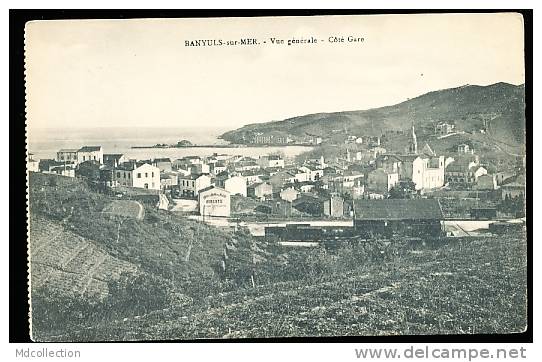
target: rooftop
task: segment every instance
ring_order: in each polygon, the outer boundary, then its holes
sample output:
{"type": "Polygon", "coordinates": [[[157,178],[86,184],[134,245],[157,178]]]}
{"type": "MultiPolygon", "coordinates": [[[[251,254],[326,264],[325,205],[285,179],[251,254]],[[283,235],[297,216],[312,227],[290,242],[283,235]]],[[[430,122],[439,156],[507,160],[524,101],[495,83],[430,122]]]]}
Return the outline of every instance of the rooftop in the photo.
{"type": "Polygon", "coordinates": [[[216,189],[229,194],[230,192],[222,188],[220,188],[212,185],[210,186],[209,186],[200,190],[199,192],[200,196],[201,194],[210,190],[216,189]]]}
{"type": "Polygon", "coordinates": [[[170,158],[155,158],[154,160],[155,164],[157,162],[171,162],[170,158]]]}
{"type": "Polygon", "coordinates": [[[95,152],[100,151],[102,150],[102,146],[83,146],[77,151],[80,152],[95,152]]]}
{"type": "Polygon", "coordinates": [[[438,200],[434,199],[392,199],[370,200],[361,199],[354,201],[355,220],[428,220],[443,219],[443,215],[438,200]]]}

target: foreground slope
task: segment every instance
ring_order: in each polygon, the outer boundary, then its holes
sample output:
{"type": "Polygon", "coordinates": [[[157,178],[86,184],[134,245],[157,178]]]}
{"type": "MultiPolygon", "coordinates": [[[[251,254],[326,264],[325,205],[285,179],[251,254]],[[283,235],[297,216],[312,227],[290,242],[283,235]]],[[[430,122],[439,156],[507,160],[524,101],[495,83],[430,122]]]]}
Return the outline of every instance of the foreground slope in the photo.
{"type": "Polygon", "coordinates": [[[143,220],[104,213],[112,201],[109,197],[90,191],[81,181],[46,175],[32,175],[31,180],[31,243],[36,254],[32,268],[32,307],[33,339],[40,341],[83,341],[271,337],[411,334],[515,333],[523,331],[527,324],[527,247],[524,233],[461,239],[446,239],[421,243],[397,239],[390,243],[376,241],[340,246],[334,249],[316,248],[282,248],[251,238],[242,232],[230,233],[147,208],[143,220]],[[221,272],[224,243],[228,251],[225,271],[221,272]],[[50,264],[50,270],[40,270],[42,263],[50,264]]]}

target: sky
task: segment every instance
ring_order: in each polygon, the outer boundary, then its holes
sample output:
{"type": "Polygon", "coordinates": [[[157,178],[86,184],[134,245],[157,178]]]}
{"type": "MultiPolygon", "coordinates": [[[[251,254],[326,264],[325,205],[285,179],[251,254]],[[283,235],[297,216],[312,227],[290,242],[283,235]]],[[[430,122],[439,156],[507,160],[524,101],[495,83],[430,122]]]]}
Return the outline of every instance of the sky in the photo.
{"type": "Polygon", "coordinates": [[[29,128],[164,127],[233,129],[249,123],[264,122],[312,113],[367,109],[395,104],[430,91],[469,84],[486,85],[501,82],[524,84],[523,47],[523,21],[520,14],[499,14],[439,14],[187,19],[88,20],[38,21],[27,23],[25,38],[27,116],[29,128]],[[186,47],[184,41],[200,39],[232,40],[255,37],[260,44],[251,46],[186,47]],[[325,40],[316,44],[273,45],[269,39],[311,38],[325,40]],[[363,37],[364,42],[347,42],[347,36],[363,37]],[[343,37],[345,42],[329,43],[329,37],[343,37]]]}

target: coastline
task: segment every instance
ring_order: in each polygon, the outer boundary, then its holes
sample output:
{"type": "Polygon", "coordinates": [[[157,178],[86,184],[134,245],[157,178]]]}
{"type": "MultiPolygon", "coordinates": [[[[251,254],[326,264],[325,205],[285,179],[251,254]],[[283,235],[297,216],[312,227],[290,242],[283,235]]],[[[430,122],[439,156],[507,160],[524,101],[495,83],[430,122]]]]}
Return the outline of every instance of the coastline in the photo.
{"type": "Polygon", "coordinates": [[[307,147],[309,148],[318,147],[314,145],[300,144],[211,144],[207,145],[203,144],[194,144],[189,146],[182,146],[180,147],[171,145],[169,146],[131,146],[131,149],[175,149],[198,148],[260,148],[283,147],[293,146],[300,147],[307,147]]]}

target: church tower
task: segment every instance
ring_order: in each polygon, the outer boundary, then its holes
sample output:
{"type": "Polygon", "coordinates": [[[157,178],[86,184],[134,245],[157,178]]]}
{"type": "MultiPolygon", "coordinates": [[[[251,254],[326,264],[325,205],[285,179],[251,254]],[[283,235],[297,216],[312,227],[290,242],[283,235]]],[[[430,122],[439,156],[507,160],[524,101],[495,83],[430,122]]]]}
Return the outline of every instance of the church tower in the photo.
{"type": "Polygon", "coordinates": [[[417,137],[415,131],[414,125],[412,125],[412,131],[411,138],[409,146],[409,153],[412,154],[417,154],[418,152],[417,141],[417,137]]]}

